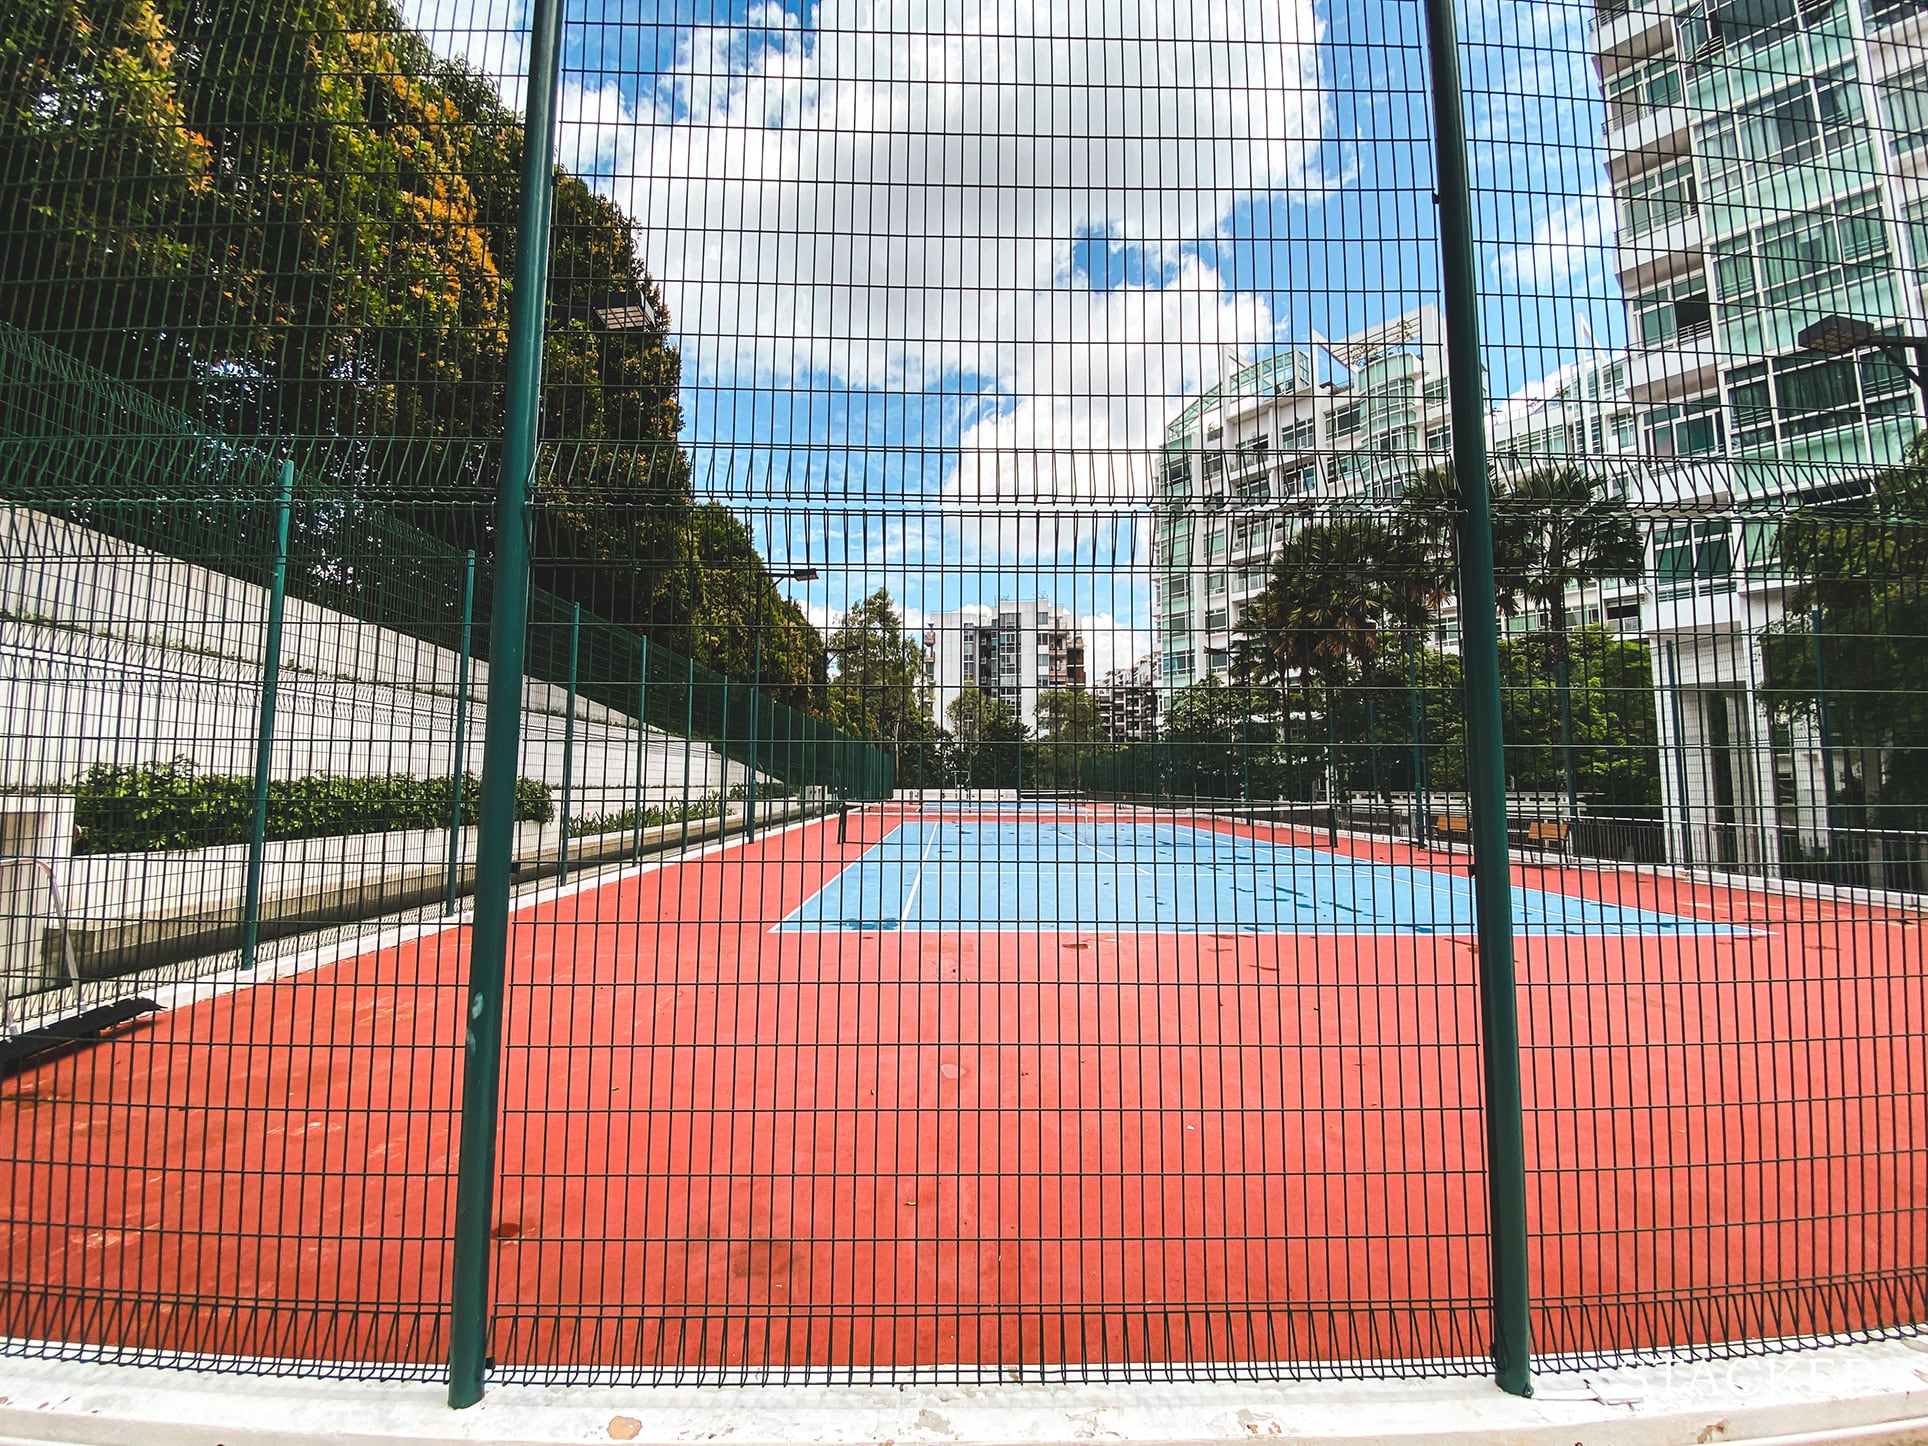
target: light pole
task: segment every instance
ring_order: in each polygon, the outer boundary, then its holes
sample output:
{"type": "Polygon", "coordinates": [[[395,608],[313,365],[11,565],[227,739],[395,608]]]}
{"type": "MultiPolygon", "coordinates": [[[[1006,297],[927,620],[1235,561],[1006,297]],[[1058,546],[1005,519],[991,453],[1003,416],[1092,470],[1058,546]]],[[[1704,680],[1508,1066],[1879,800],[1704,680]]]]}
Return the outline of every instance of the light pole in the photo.
{"type": "Polygon", "coordinates": [[[1915,384],[1922,401],[1924,418],[1928,420],[1928,337],[1894,333],[1862,319],[1836,315],[1830,315],[1806,327],[1797,335],[1798,349],[1824,355],[1846,357],[1867,349],[1878,350],[1915,384]],[[1911,352],[1913,365],[1907,359],[1911,352]]]}
{"type": "MultiPolygon", "coordinates": [[[[750,715],[749,753],[745,821],[746,836],[754,838],[756,826],[756,791],[757,757],[760,748],[761,672],[764,628],[760,604],[752,621],[754,636],[754,655],[750,715]]],[[[785,581],[809,582],[820,576],[815,568],[806,566],[779,572],[765,571],[764,575],[773,596],[783,600],[777,585],[785,581]]]]}

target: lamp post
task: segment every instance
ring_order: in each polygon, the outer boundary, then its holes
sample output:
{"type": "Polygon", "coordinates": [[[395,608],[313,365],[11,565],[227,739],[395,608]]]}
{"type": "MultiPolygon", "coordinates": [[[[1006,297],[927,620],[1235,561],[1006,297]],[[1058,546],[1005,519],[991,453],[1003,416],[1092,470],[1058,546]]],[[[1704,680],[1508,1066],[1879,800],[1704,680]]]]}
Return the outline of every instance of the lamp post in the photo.
{"type": "MultiPolygon", "coordinates": [[[[753,839],[756,828],[756,791],[757,757],[760,748],[761,682],[761,669],[764,627],[759,606],[757,616],[752,619],[754,635],[754,654],[752,688],[750,707],[749,770],[746,786],[745,835],[753,839]]],[[[765,572],[772,594],[782,600],[777,584],[787,581],[810,582],[820,575],[815,568],[806,566],[779,572],[765,572]]]]}
{"type": "Polygon", "coordinates": [[[1928,419],[1928,337],[1894,333],[1862,319],[1836,315],[1830,315],[1804,328],[1797,336],[1797,348],[1822,355],[1846,357],[1868,349],[1878,350],[1915,384],[1922,401],[1924,417],[1928,419]]]}

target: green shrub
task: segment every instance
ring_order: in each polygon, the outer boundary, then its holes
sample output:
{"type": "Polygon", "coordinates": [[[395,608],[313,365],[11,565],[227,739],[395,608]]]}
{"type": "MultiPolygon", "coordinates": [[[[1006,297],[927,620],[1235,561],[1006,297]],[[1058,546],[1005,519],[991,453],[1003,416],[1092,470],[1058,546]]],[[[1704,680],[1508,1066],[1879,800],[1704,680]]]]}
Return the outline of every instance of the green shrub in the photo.
{"type": "MultiPolygon", "coordinates": [[[[723,801],[717,794],[707,794],[684,804],[644,808],[640,821],[641,827],[650,828],[715,817],[723,812],[723,801]]],[[[638,826],[638,814],[633,807],[613,813],[580,816],[571,820],[569,830],[571,836],[585,837],[625,832],[638,826]]]]}
{"type": "MultiPolygon", "coordinates": [[[[252,825],[254,786],[249,776],[201,774],[190,760],[125,767],[97,765],[85,772],[76,789],[76,854],[192,849],[247,842],[252,825]]],[[[365,778],[310,777],[269,783],[266,838],[280,840],[447,827],[451,806],[451,780],[391,775],[365,778]]],[[[549,788],[538,780],[523,778],[516,783],[516,820],[547,823],[555,816],[549,788]]],[[[480,780],[469,773],[462,780],[464,820],[473,825],[480,808],[480,780]]]]}

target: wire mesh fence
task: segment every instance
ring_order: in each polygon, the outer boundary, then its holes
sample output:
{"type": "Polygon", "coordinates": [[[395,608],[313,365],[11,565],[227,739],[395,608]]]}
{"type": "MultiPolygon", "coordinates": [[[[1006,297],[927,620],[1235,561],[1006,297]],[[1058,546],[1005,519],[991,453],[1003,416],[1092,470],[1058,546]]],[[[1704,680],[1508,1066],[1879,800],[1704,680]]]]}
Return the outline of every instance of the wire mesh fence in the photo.
{"type": "Polygon", "coordinates": [[[1917,1329],[1928,1308],[1925,908],[1928,838],[1928,316],[1928,19],[1911,0],[1473,7],[1459,22],[1466,146],[1424,26],[1450,10],[1375,4],[720,8],[259,1],[236,7],[11,3],[0,36],[12,97],[0,123],[1,1127],[7,1174],[0,1326],[8,1350],[312,1373],[591,1380],[1260,1378],[1489,1372],[1518,1390],[1528,1362],[1703,1357],[1917,1329]]]}

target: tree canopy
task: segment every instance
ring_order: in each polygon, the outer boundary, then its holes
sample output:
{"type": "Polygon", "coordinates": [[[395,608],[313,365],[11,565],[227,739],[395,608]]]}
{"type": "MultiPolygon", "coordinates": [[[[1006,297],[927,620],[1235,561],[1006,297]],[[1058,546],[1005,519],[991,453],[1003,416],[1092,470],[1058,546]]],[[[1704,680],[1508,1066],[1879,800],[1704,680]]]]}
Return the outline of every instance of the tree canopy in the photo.
{"type": "Polygon", "coordinates": [[[873,740],[891,749],[903,770],[908,745],[934,739],[938,733],[925,693],[922,648],[907,632],[888,591],[881,588],[851,607],[830,635],[826,649],[833,668],[828,688],[829,720],[855,737],[873,740]]]}
{"type": "Polygon", "coordinates": [[[1763,636],[1764,700],[1781,718],[1820,724],[1824,710],[1831,748],[1839,750],[1840,802],[1854,810],[1867,831],[1875,884],[1884,882],[1881,832],[1928,828],[1928,701],[1920,682],[1928,670],[1928,436],[1918,438],[1903,462],[1878,474],[1867,497],[1803,507],[1779,526],[1779,559],[1791,583],[1783,620],[1763,636]]]}
{"type": "MultiPolygon", "coordinates": [[[[144,391],[208,429],[295,457],[304,474],[361,499],[375,498],[450,545],[489,552],[507,353],[507,305],[516,247],[521,126],[487,81],[435,56],[387,0],[266,0],[240,7],[189,0],[25,0],[0,40],[0,232],[0,320],[144,391]]],[[[746,529],[722,508],[698,506],[679,436],[681,366],[666,305],[636,251],[627,217],[578,178],[558,172],[554,196],[542,438],[531,520],[535,583],[594,614],[745,675],[762,629],[765,673],[799,702],[822,699],[821,646],[794,607],[769,600],[770,581],[746,529]],[[592,329],[590,304],[615,293],[636,296],[643,325],[622,332],[592,329]]]]}

